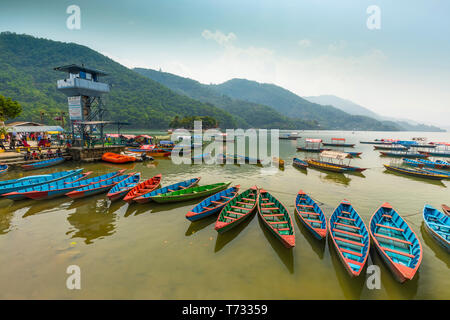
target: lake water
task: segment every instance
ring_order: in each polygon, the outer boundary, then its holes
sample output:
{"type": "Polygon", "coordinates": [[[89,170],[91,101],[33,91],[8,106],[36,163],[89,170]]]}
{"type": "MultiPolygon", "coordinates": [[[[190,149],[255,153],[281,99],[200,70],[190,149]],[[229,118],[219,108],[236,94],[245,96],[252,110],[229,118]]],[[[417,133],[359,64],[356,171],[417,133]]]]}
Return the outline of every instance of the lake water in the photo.
{"type": "MultiPolygon", "coordinates": [[[[33,171],[36,174],[80,167],[102,174],[122,168],[141,172],[146,179],[162,172],[164,185],[194,177],[201,176],[200,184],[228,181],[242,186],[242,191],[255,184],[268,190],[290,210],[295,229],[296,246],[288,251],[272,235],[255,215],[237,228],[219,236],[214,229],[215,216],[193,223],[185,219],[185,214],[197,201],[167,205],[151,204],[128,204],[122,201],[111,203],[102,195],[76,200],[65,197],[47,201],[26,200],[15,202],[4,199],[0,200],[0,298],[49,299],[450,299],[450,256],[424,230],[421,213],[425,203],[440,209],[442,203],[450,204],[450,181],[434,182],[387,173],[382,166],[393,159],[380,157],[372,145],[358,144],[362,140],[372,140],[376,138],[394,138],[407,139],[424,135],[431,141],[450,141],[450,133],[407,133],[311,131],[299,131],[303,138],[321,138],[328,142],[333,137],[345,137],[349,143],[357,143],[353,150],[363,152],[361,158],[352,160],[352,165],[370,168],[361,175],[346,175],[322,172],[312,169],[305,172],[292,167],[292,157],[304,158],[305,154],[296,151],[296,145],[303,142],[280,140],[280,157],[286,160],[285,171],[277,170],[269,173],[254,165],[175,165],[169,160],[121,165],[102,163],[82,163],[68,162],[57,167],[33,171]],[[294,200],[300,188],[320,203],[328,218],[342,199],[348,199],[367,224],[373,212],[386,201],[392,204],[414,230],[420,239],[424,251],[422,264],[414,279],[404,284],[397,283],[373,247],[367,264],[377,264],[381,270],[381,289],[368,290],[365,269],[359,278],[353,279],[349,277],[329,242],[315,240],[294,215],[294,200]],[[81,290],[67,290],[66,285],[68,265],[78,265],[81,270],[81,290]]],[[[24,175],[23,171],[14,170],[1,177],[7,180],[24,175]]]]}

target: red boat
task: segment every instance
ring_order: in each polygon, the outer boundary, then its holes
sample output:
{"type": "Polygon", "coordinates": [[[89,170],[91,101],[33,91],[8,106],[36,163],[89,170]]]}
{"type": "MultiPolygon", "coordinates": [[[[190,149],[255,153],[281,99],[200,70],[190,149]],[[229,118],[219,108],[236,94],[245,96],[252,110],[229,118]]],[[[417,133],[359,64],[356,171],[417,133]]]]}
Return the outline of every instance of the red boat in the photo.
{"type": "Polygon", "coordinates": [[[137,185],[129,191],[126,195],[123,200],[124,200],[130,203],[136,198],[154,190],[160,187],[162,176],[163,175],[159,174],[137,185]]]}
{"type": "Polygon", "coordinates": [[[442,208],[445,214],[449,216],[450,216],[450,207],[444,204],[442,204],[442,208]]]}

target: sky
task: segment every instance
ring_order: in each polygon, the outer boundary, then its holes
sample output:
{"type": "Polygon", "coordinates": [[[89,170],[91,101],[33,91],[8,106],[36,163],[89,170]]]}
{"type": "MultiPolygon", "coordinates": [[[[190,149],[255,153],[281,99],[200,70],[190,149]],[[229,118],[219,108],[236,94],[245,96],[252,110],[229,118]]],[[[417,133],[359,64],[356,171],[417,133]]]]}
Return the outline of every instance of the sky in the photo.
{"type": "Polygon", "coordinates": [[[281,86],[301,96],[331,94],[350,100],[385,116],[407,118],[417,121],[450,127],[450,1],[444,0],[413,1],[399,0],[301,0],[137,0],[117,1],[95,0],[58,0],[48,1],[0,0],[0,31],[11,31],[64,42],[73,42],[87,46],[130,68],[137,67],[157,69],[197,80],[203,83],[220,83],[233,78],[242,78],[281,86]],[[69,29],[66,24],[70,14],[65,11],[72,5],[80,7],[80,29],[69,29]],[[379,14],[374,21],[373,5],[379,14]]]}

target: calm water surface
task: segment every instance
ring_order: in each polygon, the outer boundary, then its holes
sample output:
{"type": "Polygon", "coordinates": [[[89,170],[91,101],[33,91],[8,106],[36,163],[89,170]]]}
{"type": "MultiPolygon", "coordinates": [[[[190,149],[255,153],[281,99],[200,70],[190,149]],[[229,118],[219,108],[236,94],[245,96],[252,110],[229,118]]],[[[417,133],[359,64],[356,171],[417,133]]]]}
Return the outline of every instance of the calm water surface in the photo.
{"type": "MultiPolygon", "coordinates": [[[[450,182],[433,182],[386,173],[382,163],[389,163],[392,159],[379,157],[371,145],[363,145],[356,142],[378,138],[410,139],[415,136],[427,136],[430,141],[450,141],[450,133],[406,133],[309,131],[301,132],[302,138],[321,138],[328,142],[333,137],[346,137],[348,142],[357,143],[353,150],[363,152],[362,158],[353,160],[352,165],[370,168],[361,175],[345,175],[321,172],[313,169],[302,171],[291,166],[293,156],[305,157],[294,148],[303,141],[280,140],[280,156],[286,160],[286,170],[265,171],[255,165],[173,165],[170,160],[159,160],[153,163],[118,165],[102,163],[83,164],[71,162],[54,168],[38,170],[35,174],[79,167],[101,174],[123,168],[141,172],[145,179],[162,172],[165,185],[201,175],[201,184],[229,181],[242,186],[242,190],[255,184],[268,190],[287,206],[293,218],[296,237],[296,247],[288,251],[269,232],[256,215],[237,228],[219,236],[214,229],[215,216],[191,224],[184,216],[197,201],[168,205],[111,203],[102,195],[76,200],[62,198],[46,201],[27,200],[15,202],[4,199],[0,200],[0,298],[91,299],[286,299],[450,299],[450,256],[425,231],[421,216],[422,207],[427,203],[439,208],[441,203],[450,204],[450,182]],[[294,201],[298,189],[302,189],[320,203],[328,218],[341,200],[348,198],[367,224],[371,215],[383,202],[388,201],[395,207],[419,236],[424,252],[422,264],[414,279],[402,285],[396,282],[377,254],[372,250],[367,264],[378,264],[381,269],[381,290],[369,290],[365,285],[365,270],[358,279],[350,279],[330,243],[313,238],[294,215],[294,201]],[[66,285],[66,267],[76,264],[81,268],[81,290],[67,290],[66,285]]],[[[11,179],[24,175],[20,170],[13,170],[1,178],[11,179]]]]}

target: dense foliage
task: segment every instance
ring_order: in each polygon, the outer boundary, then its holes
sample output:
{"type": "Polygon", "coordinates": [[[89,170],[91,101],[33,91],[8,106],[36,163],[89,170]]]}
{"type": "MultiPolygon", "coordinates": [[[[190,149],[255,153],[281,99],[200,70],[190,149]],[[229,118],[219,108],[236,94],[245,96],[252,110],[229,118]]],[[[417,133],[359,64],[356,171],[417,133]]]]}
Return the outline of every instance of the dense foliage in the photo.
{"type": "Polygon", "coordinates": [[[22,113],[22,108],[20,104],[16,101],[15,101],[10,98],[5,98],[4,96],[0,95],[0,122],[3,122],[9,119],[13,119],[20,115],[21,111],[22,113]]]}
{"type": "Polygon", "coordinates": [[[177,116],[170,122],[169,126],[174,129],[181,128],[190,129],[194,129],[194,121],[201,121],[202,123],[202,129],[204,130],[206,129],[217,128],[218,124],[218,121],[212,117],[208,116],[195,116],[185,117],[181,119],[177,116]]]}
{"type": "Polygon", "coordinates": [[[217,120],[221,128],[231,128],[237,126],[237,120],[227,112],[210,104],[200,102],[174,92],[168,88],[131,70],[96,52],[84,46],[71,43],[65,43],[36,38],[29,36],[5,32],[0,34],[0,94],[11,97],[22,105],[23,111],[18,120],[41,121],[40,112],[44,110],[46,117],[42,120],[47,123],[55,123],[54,117],[59,114],[61,110],[67,111],[67,97],[56,90],[56,80],[63,79],[67,75],[53,70],[54,67],[71,64],[81,64],[104,71],[110,75],[100,80],[111,84],[112,88],[111,92],[105,96],[105,103],[109,112],[104,119],[127,121],[131,123],[134,128],[167,128],[171,120],[176,116],[210,116],[217,120]]]}

